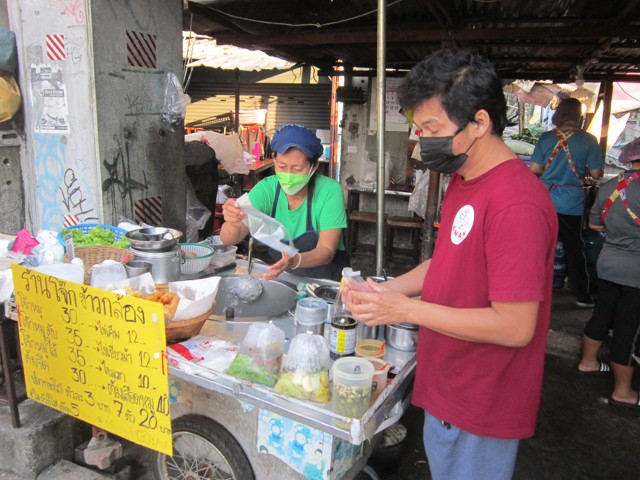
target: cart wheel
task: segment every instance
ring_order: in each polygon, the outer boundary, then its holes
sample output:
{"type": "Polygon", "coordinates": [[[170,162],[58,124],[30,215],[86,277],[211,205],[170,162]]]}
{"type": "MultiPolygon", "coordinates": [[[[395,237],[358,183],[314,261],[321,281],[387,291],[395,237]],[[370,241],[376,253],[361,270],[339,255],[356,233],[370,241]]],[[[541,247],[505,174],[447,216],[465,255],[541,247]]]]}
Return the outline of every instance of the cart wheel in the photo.
{"type": "Polygon", "coordinates": [[[216,422],[206,417],[200,416],[185,416],[173,422],[173,444],[174,454],[171,458],[159,452],[153,465],[154,475],[157,480],[179,479],[184,480],[255,480],[254,474],[248,459],[242,448],[235,439],[226,429],[216,422]]]}

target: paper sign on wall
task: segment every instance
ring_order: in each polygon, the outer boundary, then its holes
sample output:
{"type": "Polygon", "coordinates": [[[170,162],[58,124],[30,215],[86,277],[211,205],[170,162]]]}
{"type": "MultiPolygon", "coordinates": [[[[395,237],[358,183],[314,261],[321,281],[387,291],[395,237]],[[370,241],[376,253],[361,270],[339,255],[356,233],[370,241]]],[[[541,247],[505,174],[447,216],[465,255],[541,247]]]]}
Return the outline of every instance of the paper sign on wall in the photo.
{"type": "Polygon", "coordinates": [[[32,399],[141,445],[172,456],[172,439],[168,395],[168,374],[165,353],[166,345],[163,305],[67,281],[31,270],[14,264],[12,268],[18,314],[20,340],[27,395],[32,399]]]}

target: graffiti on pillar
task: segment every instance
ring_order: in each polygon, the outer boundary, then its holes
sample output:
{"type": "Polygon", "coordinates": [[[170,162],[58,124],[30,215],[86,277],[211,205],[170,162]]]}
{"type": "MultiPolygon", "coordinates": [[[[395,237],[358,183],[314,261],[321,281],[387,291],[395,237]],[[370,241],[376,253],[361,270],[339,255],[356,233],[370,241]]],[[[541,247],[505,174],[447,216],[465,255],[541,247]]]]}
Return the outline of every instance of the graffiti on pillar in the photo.
{"type": "Polygon", "coordinates": [[[131,144],[124,138],[114,135],[115,147],[111,149],[107,159],[103,160],[103,166],[106,171],[106,176],[102,184],[102,188],[105,203],[109,202],[112,210],[128,218],[133,218],[134,210],[134,203],[137,198],[146,197],[149,185],[143,169],[134,167],[132,158],[130,154],[131,144]]]}
{"type": "Polygon", "coordinates": [[[85,15],[83,7],[84,5],[84,0],[59,0],[59,2],[63,8],[63,12],[66,16],[70,17],[78,24],[84,24],[85,19],[85,15]]]}
{"type": "Polygon", "coordinates": [[[37,194],[41,212],[41,224],[43,229],[58,230],[63,222],[63,215],[62,206],[57,198],[58,188],[63,181],[64,173],[65,144],[60,141],[60,137],[34,133],[35,149],[35,170],[37,178],[37,194]]]}
{"type": "Polygon", "coordinates": [[[65,159],[68,153],[63,137],[34,133],[35,153],[34,157],[38,188],[37,189],[38,200],[41,210],[40,216],[42,229],[59,230],[64,221],[64,216],[73,215],[78,217],[81,223],[89,223],[98,221],[99,217],[92,201],[91,191],[87,192],[86,183],[74,168],[65,166],[65,159]]]}
{"type": "Polygon", "coordinates": [[[65,35],[65,49],[67,58],[71,60],[74,64],[78,64],[81,62],[85,52],[86,51],[85,40],[83,36],[73,36],[70,34],[65,35]]]}

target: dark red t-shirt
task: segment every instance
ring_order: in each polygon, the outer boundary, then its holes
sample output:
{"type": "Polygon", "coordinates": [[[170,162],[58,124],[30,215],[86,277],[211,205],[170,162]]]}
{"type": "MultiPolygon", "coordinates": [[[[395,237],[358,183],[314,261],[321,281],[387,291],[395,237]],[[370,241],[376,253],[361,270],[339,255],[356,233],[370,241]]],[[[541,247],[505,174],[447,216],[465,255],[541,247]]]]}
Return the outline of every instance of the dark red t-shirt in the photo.
{"type": "Polygon", "coordinates": [[[519,158],[500,164],[479,177],[465,182],[457,173],[452,176],[443,201],[441,224],[432,260],[423,285],[422,300],[455,308],[476,308],[489,307],[492,301],[505,302],[540,301],[540,306],[535,334],[530,343],[520,348],[464,341],[440,334],[426,328],[420,329],[417,353],[417,372],[412,402],[437,417],[473,434],[497,438],[525,438],[533,435],[540,401],[546,339],[550,316],[554,256],[557,237],[556,214],[548,193],[537,177],[531,173],[519,158]]]}

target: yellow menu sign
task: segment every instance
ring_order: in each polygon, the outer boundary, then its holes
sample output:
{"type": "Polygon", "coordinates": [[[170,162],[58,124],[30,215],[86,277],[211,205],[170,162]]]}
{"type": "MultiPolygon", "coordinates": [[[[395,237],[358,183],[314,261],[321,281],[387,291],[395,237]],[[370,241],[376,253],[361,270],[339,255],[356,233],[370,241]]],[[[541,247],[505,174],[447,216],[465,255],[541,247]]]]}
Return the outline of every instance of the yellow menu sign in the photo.
{"type": "Polygon", "coordinates": [[[169,409],[165,329],[163,308],[161,304],[66,281],[13,264],[12,267],[27,395],[34,400],[139,444],[172,456],[172,439],[169,409]]]}

